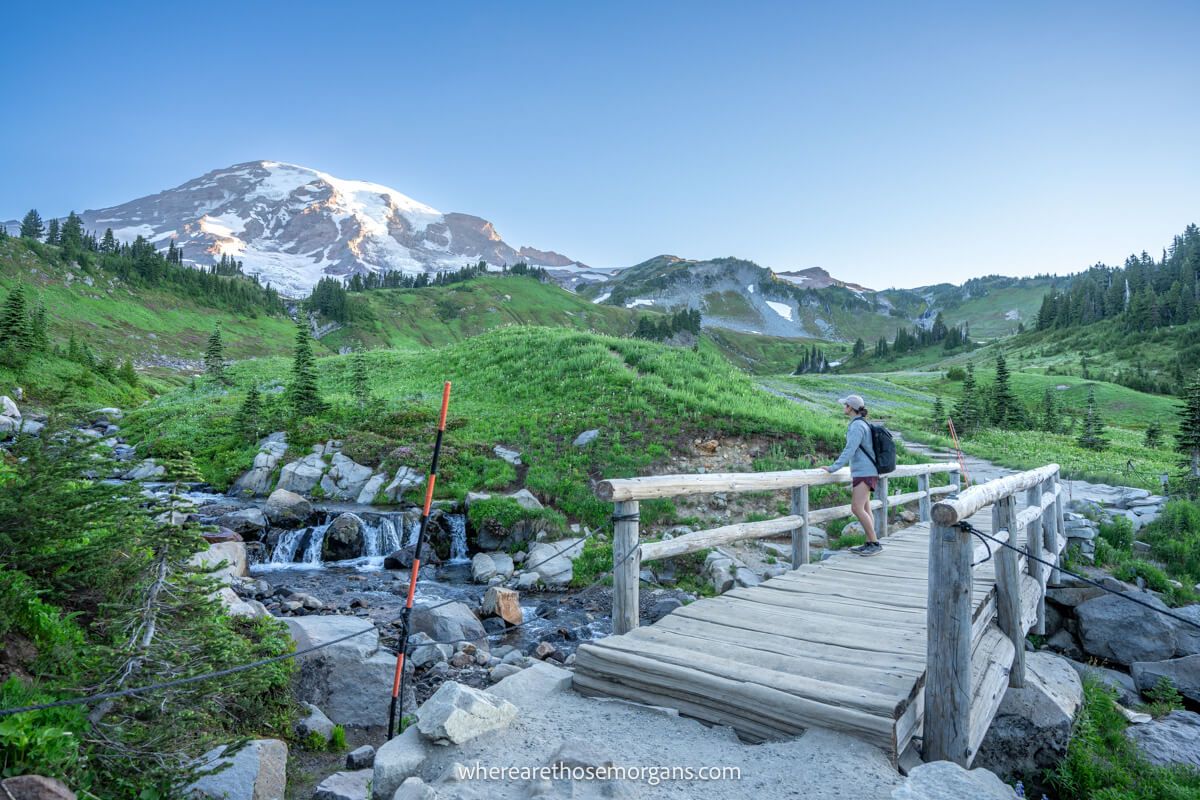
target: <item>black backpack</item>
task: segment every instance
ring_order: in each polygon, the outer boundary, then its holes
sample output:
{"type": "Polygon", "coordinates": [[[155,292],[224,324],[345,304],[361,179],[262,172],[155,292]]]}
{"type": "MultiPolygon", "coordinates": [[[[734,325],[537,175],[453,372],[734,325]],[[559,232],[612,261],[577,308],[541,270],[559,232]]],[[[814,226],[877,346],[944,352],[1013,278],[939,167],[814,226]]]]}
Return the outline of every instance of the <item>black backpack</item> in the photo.
{"type": "Polygon", "coordinates": [[[868,426],[870,431],[874,457],[860,443],[860,447],[869,458],[879,474],[882,475],[893,472],[896,468],[896,452],[892,435],[884,425],[871,423],[864,419],[863,420],[868,426]]]}

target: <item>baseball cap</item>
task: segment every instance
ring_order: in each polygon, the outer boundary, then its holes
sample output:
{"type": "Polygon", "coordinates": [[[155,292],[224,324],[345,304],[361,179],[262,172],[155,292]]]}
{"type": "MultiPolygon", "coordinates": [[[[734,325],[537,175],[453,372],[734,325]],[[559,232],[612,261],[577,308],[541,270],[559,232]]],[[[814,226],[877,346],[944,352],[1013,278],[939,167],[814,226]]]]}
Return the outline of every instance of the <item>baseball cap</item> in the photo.
{"type": "Polygon", "coordinates": [[[839,403],[846,405],[857,411],[865,407],[865,403],[862,397],[856,394],[851,394],[838,400],[839,403]]]}

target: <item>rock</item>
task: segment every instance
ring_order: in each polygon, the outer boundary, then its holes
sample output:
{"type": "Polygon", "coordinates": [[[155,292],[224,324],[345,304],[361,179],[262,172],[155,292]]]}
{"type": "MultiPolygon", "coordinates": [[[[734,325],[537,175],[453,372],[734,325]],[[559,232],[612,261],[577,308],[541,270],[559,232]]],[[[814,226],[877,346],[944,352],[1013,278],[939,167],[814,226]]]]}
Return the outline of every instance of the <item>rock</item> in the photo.
{"type": "Polygon", "coordinates": [[[364,745],[348,753],[346,759],[346,765],[347,769],[352,770],[364,769],[373,767],[375,756],[375,747],[368,745],[364,745]]]}
{"type": "Polygon", "coordinates": [[[1099,587],[1089,586],[1081,587],[1048,587],[1046,596],[1048,600],[1060,606],[1072,609],[1084,602],[1104,595],[1105,591],[1099,587]]]}
{"type": "Polygon", "coordinates": [[[213,544],[225,542],[244,542],[243,537],[234,531],[222,527],[214,531],[205,531],[200,534],[208,543],[213,544]]]}
{"type": "Polygon", "coordinates": [[[225,587],[216,593],[230,616],[240,616],[250,618],[269,618],[271,614],[262,603],[256,600],[240,598],[231,588],[225,587]]]}
{"type": "Polygon", "coordinates": [[[650,622],[653,623],[658,621],[677,608],[681,608],[683,604],[676,597],[665,597],[656,601],[651,607],[648,613],[650,622]]]}
{"type": "Polygon", "coordinates": [[[209,545],[208,549],[193,555],[188,561],[189,565],[200,568],[206,568],[215,567],[223,562],[226,564],[211,573],[213,577],[226,583],[230,583],[234,577],[245,577],[248,573],[248,564],[245,544],[241,542],[222,542],[209,545]]]}
{"type": "Polygon", "coordinates": [[[545,509],[543,505],[528,489],[522,489],[507,496],[516,501],[523,509],[532,511],[545,509]]]}
{"type": "Polygon", "coordinates": [[[519,603],[519,593],[513,590],[495,586],[488,589],[483,599],[481,609],[483,616],[488,617],[498,617],[510,625],[520,625],[523,621],[523,612],[519,603]]]}
{"type": "Polygon", "coordinates": [[[489,674],[493,682],[498,682],[510,676],[521,672],[522,668],[514,664],[500,663],[491,669],[489,674]]]}
{"type": "Polygon", "coordinates": [[[490,493],[480,492],[468,492],[464,500],[464,504],[468,509],[472,503],[491,499],[492,495],[490,493]]]}
{"type": "Polygon", "coordinates": [[[412,612],[413,630],[425,633],[437,641],[465,640],[483,649],[489,649],[486,634],[480,621],[468,606],[460,602],[456,602],[431,608],[423,605],[415,605],[412,612]]]}
{"type": "Polygon", "coordinates": [[[556,651],[556,649],[552,643],[547,641],[542,641],[536,646],[533,654],[536,658],[544,660],[553,655],[556,651]]]}
{"type": "Polygon", "coordinates": [[[123,412],[120,408],[114,407],[106,407],[95,410],[89,415],[93,423],[106,422],[113,420],[121,420],[123,417],[123,412]]]}
{"type": "Polygon", "coordinates": [[[287,464],[282,468],[279,480],[276,486],[276,491],[283,490],[302,495],[310,493],[320,482],[326,471],[327,465],[322,455],[318,453],[311,453],[299,459],[287,464]]]}
{"type": "MultiPolygon", "coordinates": [[[[385,569],[411,569],[416,551],[416,544],[401,548],[386,556],[384,562],[385,569]]],[[[432,564],[438,564],[442,561],[438,556],[432,544],[426,542],[422,545],[421,554],[421,565],[432,564]]]]}
{"type": "Polygon", "coordinates": [[[533,588],[540,582],[540,576],[535,570],[528,572],[523,572],[518,575],[514,584],[514,588],[520,591],[528,590],[533,588]]]}
{"type": "Polygon", "coordinates": [[[1132,725],[1125,730],[1125,735],[1137,744],[1140,751],[1152,764],[1163,766],[1179,764],[1200,768],[1200,714],[1188,711],[1177,710],[1158,719],[1141,725],[1132,725]]]}
{"type": "Polygon", "coordinates": [[[8,395],[0,396],[0,416],[7,417],[15,420],[21,418],[21,413],[15,402],[8,395]]]}
{"type": "Polygon", "coordinates": [[[598,437],[600,432],[597,428],[580,433],[573,441],[573,447],[583,447],[591,443],[598,437]]]}
{"type": "MultiPolygon", "coordinates": [[[[321,616],[288,617],[284,619],[299,651],[355,633],[359,635],[296,658],[300,673],[296,681],[296,697],[319,707],[334,723],[357,727],[382,726],[388,723],[388,704],[380,701],[380,687],[390,687],[394,676],[396,657],[380,648],[378,632],[370,620],[352,616],[325,615],[321,616]]],[[[412,679],[407,679],[402,713],[409,713],[416,705],[412,679]]],[[[406,661],[406,669],[411,677],[412,664],[406,661]]]]}
{"type": "Polygon", "coordinates": [[[438,800],[438,794],[432,787],[425,784],[421,778],[414,776],[405,780],[390,800],[438,800]]]}
{"type": "Polygon", "coordinates": [[[418,709],[418,720],[417,727],[425,737],[439,744],[461,744],[487,732],[506,727],[517,715],[517,707],[501,697],[448,680],[418,709]]]}
{"type": "Polygon", "coordinates": [[[373,769],[361,769],[354,771],[339,771],[327,777],[316,786],[312,800],[362,800],[366,798],[373,775],[373,769]]]}
{"type": "Polygon", "coordinates": [[[736,567],[735,574],[735,582],[739,587],[748,588],[758,586],[761,582],[757,574],[752,570],[744,566],[736,567]]]}
{"type": "Polygon", "coordinates": [[[989,770],[1006,779],[1035,778],[1048,769],[1053,769],[1065,756],[1075,716],[1083,700],[1083,689],[1080,677],[1067,660],[1044,652],[1033,652],[1026,655],[1026,679],[1024,688],[1008,688],[972,764],[989,770]]]}
{"type": "Polygon", "coordinates": [[[137,466],[122,475],[122,479],[132,481],[144,481],[151,480],[162,477],[165,473],[165,467],[158,465],[154,459],[145,459],[137,466]]]}
{"type": "Polygon", "coordinates": [[[472,560],[472,568],[473,578],[476,582],[485,583],[493,577],[498,575],[503,578],[511,577],[514,570],[514,563],[512,557],[505,553],[496,552],[494,553],[477,553],[472,560]]]}
{"type": "Polygon", "coordinates": [[[496,445],[493,449],[494,454],[501,459],[515,466],[522,466],[521,454],[514,450],[504,447],[501,445],[496,445]]]}
{"type": "Polygon", "coordinates": [[[356,558],[364,553],[364,524],[362,519],[353,513],[345,512],[334,519],[327,529],[321,547],[323,561],[338,561],[356,558]]]}
{"type": "Polygon", "coordinates": [[[401,733],[383,744],[375,753],[371,786],[373,800],[392,800],[393,796],[405,780],[415,775],[429,754],[428,746],[415,725],[410,725],[401,733]]]}
{"type": "Polygon", "coordinates": [[[581,538],[565,539],[552,543],[538,542],[531,545],[527,558],[527,569],[535,571],[542,583],[548,586],[562,586],[570,583],[573,576],[572,558],[577,558],[582,552],[585,540],[581,538]]]}
{"type": "Polygon", "coordinates": [[[271,480],[278,464],[287,452],[286,432],[277,432],[269,435],[258,442],[259,450],[255,457],[252,468],[237,479],[232,486],[229,493],[236,496],[261,496],[269,493],[271,480]]]}
{"type": "Polygon", "coordinates": [[[221,526],[241,535],[256,539],[261,538],[262,533],[270,526],[263,511],[257,508],[248,508],[222,515],[216,523],[221,526]]]}
{"type": "MultiPolygon", "coordinates": [[[[1081,603],[1076,609],[1082,647],[1087,654],[1127,666],[1138,661],[1158,661],[1172,657],[1176,649],[1175,628],[1166,617],[1152,610],[1130,602],[1121,596],[1107,595],[1081,603]]],[[[1157,608],[1168,610],[1164,604],[1151,594],[1127,592],[1125,596],[1132,596],[1157,608]]]]}
{"type": "Polygon", "coordinates": [[[266,516],[272,525],[287,528],[294,528],[302,526],[311,518],[313,511],[311,503],[299,494],[284,488],[277,488],[269,497],[263,509],[266,516]]]}
{"type": "Polygon", "coordinates": [[[415,668],[420,668],[446,661],[452,656],[454,651],[451,645],[435,643],[433,639],[426,634],[419,632],[410,635],[409,642],[413,648],[410,658],[415,668]]]}
{"type": "Polygon", "coordinates": [[[1181,616],[1192,621],[1196,625],[1191,625],[1175,620],[1168,620],[1176,629],[1176,657],[1182,657],[1200,654],[1200,626],[1200,604],[1187,605],[1173,610],[1176,615],[1181,616]]]}
{"type": "Polygon", "coordinates": [[[7,800],[77,800],[77,795],[59,780],[39,775],[28,774],[0,780],[0,795],[7,800]]]}
{"type": "Polygon", "coordinates": [[[893,800],[995,800],[1014,800],[1014,790],[985,768],[967,770],[950,761],[937,761],[916,766],[909,774],[904,783],[892,792],[893,800]]]}
{"type": "MultiPolygon", "coordinates": [[[[511,702],[520,708],[541,702],[548,695],[568,690],[572,687],[573,672],[544,661],[533,661],[530,665],[511,675],[504,678],[488,689],[493,695],[511,702]]],[[[510,656],[516,655],[519,662],[521,656],[520,651],[515,651],[504,658],[507,663],[510,656]]],[[[512,666],[519,666],[508,662],[512,666]]]]}
{"type": "Polygon", "coordinates": [[[424,483],[425,477],[409,467],[401,466],[397,470],[393,478],[384,491],[388,500],[393,503],[399,501],[405,492],[424,483]]]}
{"type": "Polygon", "coordinates": [[[356,500],[372,476],[374,471],[369,467],[359,464],[340,452],[332,454],[332,464],[330,468],[320,480],[320,485],[326,497],[335,500],[356,500]]]}
{"type": "Polygon", "coordinates": [[[185,796],[218,800],[283,800],[285,795],[288,748],[284,742],[276,739],[261,739],[252,741],[229,757],[224,756],[226,746],[220,746],[208,752],[201,761],[204,770],[229,765],[219,772],[202,777],[185,790],[185,796]]]}
{"type": "Polygon", "coordinates": [[[369,479],[360,491],[355,501],[357,504],[368,505],[374,503],[377,496],[384,487],[387,480],[387,475],[380,473],[376,473],[369,479]]]}
{"type": "Polygon", "coordinates": [[[731,557],[719,550],[714,550],[707,555],[701,571],[702,576],[709,582],[717,594],[722,594],[732,588],[735,584],[738,564],[731,557]]]}
{"type": "Polygon", "coordinates": [[[313,704],[301,701],[301,704],[309,714],[296,723],[296,733],[303,738],[314,732],[320,735],[326,742],[330,741],[333,735],[334,723],[317,707],[313,704]]]}
{"type": "Polygon", "coordinates": [[[1068,662],[1081,678],[1090,676],[1115,691],[1120,704],[1129,707],[1141,702],[1137,687],[1132,677],[1126,673],[1098,666],[1081,663],[1075,660],[1068,660],[1068,662]]]}
{"type": "Polygon", "coordinates": [[[1046,640],[1047,649],[1073,660],[1078,661],[1083,658],[1084,654],[1075,636],[1066,630],[1060,630],[1046,640]]]}
{"type": "Polygon", "coordinates": [[[1134,662],[1131,666],[1131,672],[1134,683],[1143,695],[1153,689],[1160,679],[1165,678],[1169,680],[1184,698],[1200,704],[1200,654],[1185,657],[1151,662],[1134,662]]]}

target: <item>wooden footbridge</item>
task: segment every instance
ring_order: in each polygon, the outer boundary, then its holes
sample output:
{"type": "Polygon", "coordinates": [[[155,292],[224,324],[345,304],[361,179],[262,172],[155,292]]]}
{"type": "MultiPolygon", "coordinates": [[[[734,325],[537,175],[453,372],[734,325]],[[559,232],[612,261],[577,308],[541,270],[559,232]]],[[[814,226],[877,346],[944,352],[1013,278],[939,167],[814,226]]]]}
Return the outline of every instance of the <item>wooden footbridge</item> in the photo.
{"type": "Polygon", "coordinates": [[[605,481],[596,490],[601,499],[615,502],[613,636],[579,647],[573,683],[578,691],[674,708],[688,717],[733,727],[744,740],[761,741],[791,737],[812,726],[855,734],[898,758],[908,747],[919,747],[925,759],[971,764],[1007,687],[1024,685],[1024,634],[1044,629],[1046,583],[1057,579],[1049,567],[960,528],[960,520],[1056,565],[1065,543],[1058,465],[1050,465],[961,491],[957,464],[903,465],[881,482],[874,516],[885,550],[867,559],[845,551],[818,563],[809,563],[809,526],[851,514],[849,506],[809,510],[810,487],[849,481],[848,471],[830,474],[823,470],[664,476],[605,481]],[[640,564],[746,539],[792,534],[793,570],[751,588],[739,588],[680,607],[649,627],[637,627],[640,564]],[[778,519],[730,525],[662,541],[639,542],[638,501],[696,493],[790,490],[792,514],[778,519]],[[920,521],[888,537],[888,510],[917,502],[920,521]],[[888,483],[916,483],[915,491],[888,495],[888,483]]]}

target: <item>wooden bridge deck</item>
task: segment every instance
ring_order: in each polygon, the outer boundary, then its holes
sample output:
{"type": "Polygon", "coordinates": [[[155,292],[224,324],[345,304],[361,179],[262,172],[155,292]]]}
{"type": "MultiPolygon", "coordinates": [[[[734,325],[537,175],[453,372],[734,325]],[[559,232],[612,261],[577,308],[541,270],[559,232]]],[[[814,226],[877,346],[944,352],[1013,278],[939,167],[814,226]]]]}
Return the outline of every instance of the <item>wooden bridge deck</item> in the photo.
{"type": "MultiPolygon", "coordinates": [[[[733,727],[745,741],[762,741],[793,736],[808,727],[824,727],[857,735],[897,757],[921,731],[926,663],[926,620],[930,523],[923,521],[885,538],[883,553],[867,559],[845,551],[819,563],[806,565],[751,588],[739,588],[680,607],[654,624],[580,646],[577,655],[573,685],[583,694],[618,697],[677,709],[682,715],[733,727]]],[[[994,557],[972,570],[972,694],[969,748],[973,757],[1007,687],[1015,644],[997,626],[994,557]]],[[[1043,586],[1023,568],[1021,582],[1023,630],[1034,624],[1043,586]]],[[[992,532],[991,512],[974,515],[970,522],[984,532],[992,532]]],[[[977,561],[986,551],[979,544],[977,561]]]]}

